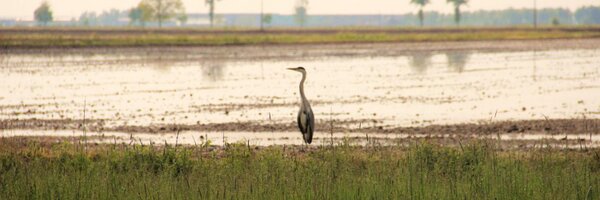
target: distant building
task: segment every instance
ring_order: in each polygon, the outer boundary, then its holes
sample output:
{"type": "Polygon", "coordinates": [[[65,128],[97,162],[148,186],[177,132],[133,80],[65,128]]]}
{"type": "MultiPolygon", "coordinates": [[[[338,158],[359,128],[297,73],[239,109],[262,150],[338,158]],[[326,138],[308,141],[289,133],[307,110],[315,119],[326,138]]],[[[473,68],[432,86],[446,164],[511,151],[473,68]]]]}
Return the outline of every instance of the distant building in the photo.
{"type": "Polygon", "coordinates": [[[210,26],[210,21],[208,15],[204,14],[188,14],[188,18],[185,24],[181,26],[210,26]]]}

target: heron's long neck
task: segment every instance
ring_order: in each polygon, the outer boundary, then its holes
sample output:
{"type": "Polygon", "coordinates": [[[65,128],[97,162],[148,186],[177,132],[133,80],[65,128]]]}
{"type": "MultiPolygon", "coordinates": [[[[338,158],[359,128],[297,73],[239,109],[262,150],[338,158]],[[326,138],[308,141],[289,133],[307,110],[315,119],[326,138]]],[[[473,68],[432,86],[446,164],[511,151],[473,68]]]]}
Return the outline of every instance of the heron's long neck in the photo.
{"type": "Polygon", "coordinates": [[[299,85],[299,88],[301,97],[301,101],[304,103],[306,100],[307,102],[306,97],[304,91],[304,84],[306,77],[306,73],[303,72],[302,75],[302,79],[299,85]]]}

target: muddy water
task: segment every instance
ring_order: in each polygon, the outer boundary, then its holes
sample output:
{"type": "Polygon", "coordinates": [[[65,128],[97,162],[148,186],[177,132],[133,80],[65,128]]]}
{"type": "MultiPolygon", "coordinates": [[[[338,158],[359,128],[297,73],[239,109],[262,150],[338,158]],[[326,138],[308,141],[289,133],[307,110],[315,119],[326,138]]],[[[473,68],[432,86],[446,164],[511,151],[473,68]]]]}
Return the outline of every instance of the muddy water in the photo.
{"type": "Polygon", "coordinates": [[[328,48],[315,52],[314,46],[295,46],[292,53],[276,47],[267,47],[229,50],[223,47],[214,52],[208,47],[192,50],[162,51],[158,49],[63,51],[24,53],[0,53],[0,120],[27,119],[101,119],[106,127],[129,125],[234,123],[245,122],[268,125],[294,123],[298,106],[300,74],[284,68],[304,65],[308,72],[306,91],[319,125],[324,126],[330,119],[349,129],[374,126],[386,128],[440,124],[475,123],[485,121],[569,118],[600,118],[600,48],[557,48],[538,50],[523,49],[506,51],[500,50],[489,51],[478,49],[401,51],[391,54],[388,46],[369,45],[367,52],[359,48],[350,54],[340,53],[334,48],[328,48]]]}

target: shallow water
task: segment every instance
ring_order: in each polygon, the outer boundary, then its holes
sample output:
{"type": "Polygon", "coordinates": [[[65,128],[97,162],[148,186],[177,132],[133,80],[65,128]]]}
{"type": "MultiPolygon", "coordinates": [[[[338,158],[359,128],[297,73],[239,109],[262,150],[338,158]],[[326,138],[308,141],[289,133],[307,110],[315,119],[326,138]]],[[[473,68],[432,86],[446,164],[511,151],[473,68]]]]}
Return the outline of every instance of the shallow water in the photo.
{"type": "Polygon", "coordinates": [[[558,118],[600,118],[600,49],[565,49],[538,51],[416,51],[393,55],[379,56],[371,52],[349,56],[326,52],[304,56],[300,54],[291,59],[289,54],[267,48],[261,49],[269,54],[269,58],[234,59],[227,56],[226,50],[200,56],[180,51],[160,53],[146,53],[142,51],[125,54],[115,51],[80,54],[75,52],[46,54],[0,53],[0,119],[84,119],[105,119],[105,126],[130,125],[250,122],[263,124],[292,123],[296,117],[300,74],[284,68],[303,65],[307,70],[306,94],[311,102],[318,123],[330,119],[347,122],[339,125],[349,128],[371,126],[396,127],[479,122],[483,121],[558,118]]]}

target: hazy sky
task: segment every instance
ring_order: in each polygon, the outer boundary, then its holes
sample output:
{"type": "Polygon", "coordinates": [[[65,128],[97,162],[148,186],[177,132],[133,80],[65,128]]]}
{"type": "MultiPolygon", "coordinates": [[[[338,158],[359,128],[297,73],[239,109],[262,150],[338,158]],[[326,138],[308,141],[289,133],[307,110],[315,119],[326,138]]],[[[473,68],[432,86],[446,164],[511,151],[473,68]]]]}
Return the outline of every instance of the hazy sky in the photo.
{"type": "MultiPolygon", "coordinates": [[[[410,0],[309,0],[309,5],[308,10],[309,14],[401,14],[416,11],[416,6],[409,4],[410,0]]],[[[55,18],[62,19],[69,19],[72,17],[78,17],[83,11],[91,11],[100,12],[111,8],[124,9],[134,7],[140,0],[48,0],[54,12],[55,18]]],[[[12,18],[33,19],[33,10],[44,0],[0,0],[0,17],[5,18],[9,17],[12,18]]],[[[510,8],[531,8],[533,5],[533,0],[470,0],[469,5],[462,10],[492,10],[510,8]]],[[[256,13],[260,12],[260,4],[261,0],[221,0],[217,2],[216,13],[256,13]]],[[[565,7],[573,10],[582,6],[593,5],[600,6],[600,0],[537,0],[539,8],[548,8],[565,7]]],[[[288,14],[292,13],[296,0],[264,0],[264,12],[271,13],[288,14]]],[[[204,3],[205,0],[183,0],[187,13],[207,13],[207,8],[204,3]]],[[[432,3],[424,8],[429,11],[438,11],[448,13],[452,12],[452,7],[443,0],[431,0],[432,3]]]]}

